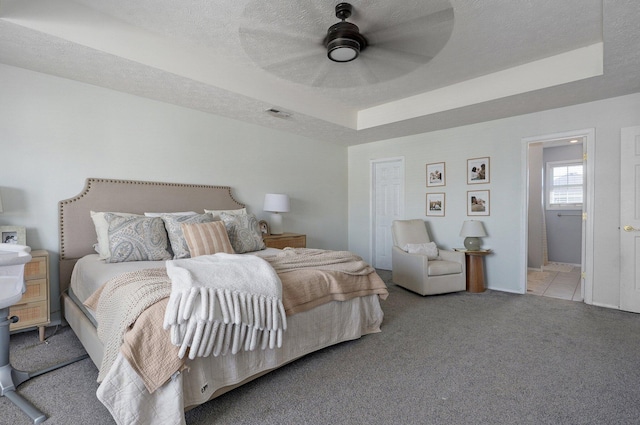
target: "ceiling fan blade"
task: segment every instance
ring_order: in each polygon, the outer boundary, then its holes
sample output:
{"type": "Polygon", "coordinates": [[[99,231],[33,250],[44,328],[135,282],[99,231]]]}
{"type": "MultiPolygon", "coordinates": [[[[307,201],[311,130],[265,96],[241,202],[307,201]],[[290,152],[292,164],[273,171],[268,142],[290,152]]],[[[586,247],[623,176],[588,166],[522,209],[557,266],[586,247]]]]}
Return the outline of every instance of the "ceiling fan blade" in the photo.
{"type": "Polygon", "coordinates": [[[358,83],[347,86],[349,87],[356,87],[362,85],[370,85],[379,83],[381,81],[378,76],[374,73],[369,65],[371,63],[364,61],[356,61],[352,64],[354,65],[355,72],[358,77],[358,83]]]}
{"type": "Polygon", "coordinates": [[[383,45],[377,45],[364,51],[361,55],[364,57],[387,61],[393,63],[402,62],[406,62],[411,64],[420,65],[424,64],[430,61],[434,56],[411,52],[402,50],[399,48],[387,47],[383,45]]]}
{"type": "Polygon", "coordinates": [[[263,64],[262,68],[273,73],[278,74],[278,70],[288,70],[294,67],[299,69],[304,68],[308,68],[315,69],[320,61],[324,62],[324,56],[319,56],[317,52],[308,50],[297,53],[295,51],[285,57],[272,61],[271,63],[263,64]]]}
{"type": "Polygon", "coordinates": [[[316,87],[325,86],[325,82],[330,74],[330,66],[331,64],[327,62],[324,62],[315,70],[314,75],[311,76],[310,83],[311,86],[316,87]]]}
{"type": "Polygon", "coordinates": [[[377,84],[379,81],[376,76],[370,71],[365,63],[357,60],[347,63],[338,64],[328,61],[323,60],[322,65],[318,66],[315,71],[315,75],[310,84],[315,87],[322,87],[332,89],[348,89],[365,85],[377,84]]]}
{"type": "Polygon", "coordinates": [[[264,46],[285,46],[289,51],[291,43],[299,46],[298,47],[306,46],[307,47],[315,45],[322,46],[315,34],[300,34],[283,32],[275,29],[261,28],[240,28],[240,35],[242,41],[249,43],[261,43],[256,48],[264,49],[264,46]],[[268,40],[268,44],[264,42],[268,40]]]}
{"type": "Polygon", "coordinates": [[[315,44],[321,44],[318,40],[318,34],[306,31],[301,33],[300,29],[264,25],[262,26],[241,27],[239,30],[241,37],[253,37],[261,40],[279,38],[287,41],[287,42],[303,40],[315,44]]]}
{"type": "Polygon", "coordinates": [[[320,12],[317,5],[312,1],[308,0],[299,0],[293,5],[286,2],[275,2],[259,0],[255,0],[247,4],[242,15],[242,21],[238,27],[242,30],[251,30],[269,35],[281,34],[294,38],[301,37],[310,38],[316,41],[327,30],[323,27],[322,20],[318,18],[320,12]]]}
{"type": "Polygon", "coordinates": [[[408,62],[390,61],[386,58],[376,57],[366,57],[362,56],[362,61],[374,76],[378,83],[394,79],[399,75],[405,75],[416,70],[420,66],[417,64],[408,62]]]}
{"type": "Polygon", "coordinates": [[[362,30],[366,37],[373,43],[393,40],[399,38],[405,38],[411,34],[416,34],[428,32],[443,31],[448,29],[448,33],[452,31],[454,20],[453,8],[449,8],[424,16],[414,18],[391,25],[386,25],[382,22],[362,30]]]}

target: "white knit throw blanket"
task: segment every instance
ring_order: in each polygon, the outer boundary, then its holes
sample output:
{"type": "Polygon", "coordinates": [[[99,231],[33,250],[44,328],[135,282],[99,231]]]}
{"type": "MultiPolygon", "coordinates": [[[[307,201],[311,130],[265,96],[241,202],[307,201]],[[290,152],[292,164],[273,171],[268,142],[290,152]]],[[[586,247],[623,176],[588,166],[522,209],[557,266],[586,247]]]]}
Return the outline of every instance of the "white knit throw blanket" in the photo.
{"type": "Polygon", "coordinates": [[[233,355],[242,350],[251,351],[259,347],[263,349],[282,347],[282,334],[287,325],[285,312],[282,300],[282,284],[275,270],[264,260],[256,256],[219,253],[187,259],[166,261],[167,273],[172,282],[171,294],[165,314],[164,328],[170,330],[172,344],[179,346],[179,357],[183,358],[189,347],[189,358],[224,355],[230,351],[233,355]]]}

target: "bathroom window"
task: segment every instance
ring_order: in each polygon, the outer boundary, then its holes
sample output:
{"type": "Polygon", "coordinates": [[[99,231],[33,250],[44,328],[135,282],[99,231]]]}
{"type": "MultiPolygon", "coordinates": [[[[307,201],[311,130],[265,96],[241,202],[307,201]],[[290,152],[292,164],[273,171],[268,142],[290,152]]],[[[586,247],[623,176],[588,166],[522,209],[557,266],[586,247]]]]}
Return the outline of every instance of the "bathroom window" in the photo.
{"type": "Polygon", "coordinates": [[[554,161],[546,163],[546,182],[547,180],[546,203],[547,209],[560,209],[564,210],[571,209],[582,209],[583,199],[583,161],[554,161]]]}

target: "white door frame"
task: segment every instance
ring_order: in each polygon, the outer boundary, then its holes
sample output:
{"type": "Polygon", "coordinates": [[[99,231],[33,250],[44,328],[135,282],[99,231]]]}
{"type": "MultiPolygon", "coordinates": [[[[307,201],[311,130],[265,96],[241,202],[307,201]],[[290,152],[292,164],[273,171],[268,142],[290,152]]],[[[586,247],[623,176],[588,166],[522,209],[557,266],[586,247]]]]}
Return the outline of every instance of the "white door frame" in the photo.
{"type": "Polygon", "coordinates": [[[595,161],[595,128],[579,130],[522,138],[522,168],[522,175],[521,180],[523,189],[522,194],[521,228],[524,236],[521,240],[521,282],[525,282],[523,287],[526,294],[527,281],[528,233],[529,167],[529,160],[528,155],[530,143],[544,142],[572,138],[583,138],[583,152],[587,152],[585,175],[585,182],[586,190],[583,211],[586,215],[586,221],[584,225],[582,253],[582,294],[585,304],[593,304],[593,285],[594,221],[594,183],[595,161]]]}
{"type": "Polygon", "coordinates": [[[405,202],[404,198],[405,192],[405,183],[404,179],[405,175],[405,157],[388,157],[390,158],[385,158],[370,160],[370,214],[369,223],[370,221],[369,256],[371,262],[375,267],[375,263],[376,222],[376,212],[375,208],[376,202],[376,182],[375,175],[376,165],[380,163],[389,162],[399,162],[402,168],[402,173],[403,177],[399,203],[401,210],[399,215],[404,218],[404,210],[405,202]]]}

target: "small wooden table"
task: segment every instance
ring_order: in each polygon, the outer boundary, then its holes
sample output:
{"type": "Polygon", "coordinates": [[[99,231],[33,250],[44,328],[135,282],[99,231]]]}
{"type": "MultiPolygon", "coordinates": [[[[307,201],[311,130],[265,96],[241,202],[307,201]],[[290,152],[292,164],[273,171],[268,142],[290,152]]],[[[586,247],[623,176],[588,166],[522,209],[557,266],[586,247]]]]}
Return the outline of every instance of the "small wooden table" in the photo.
{"type": "Polygon", "coordinates": [[[483,257],[492,253],[492,250],[469,251],[465,250],[464,251],[466,258],[466,291],[473,293],[480,293],[485,291],[486,287],[484,277],[483,257]]]}
{"type": "Polygon", "coordinates": [[[277,235],[263,235],[263,239],[267,247],[283,249],[286,247],[299,248],[306,248],[306,235],[302,234],[290,233],[284,233],[277,235]]]}
{"type": "Polygon", "coordinates": [[[26,286],[26,291],[18,302],[14,305],[10,307],[10,315],[19,317],[19,321],[15,323],[10,324],[10,331],[14,331],[37,326],[39,330],[39,335],[40,341],[44,341],[45,333],[45,328],[50,322],[49,285],[49,253],[45,250],[31,250],[32,260],[24,266],[24,278],[26,286]]]}

